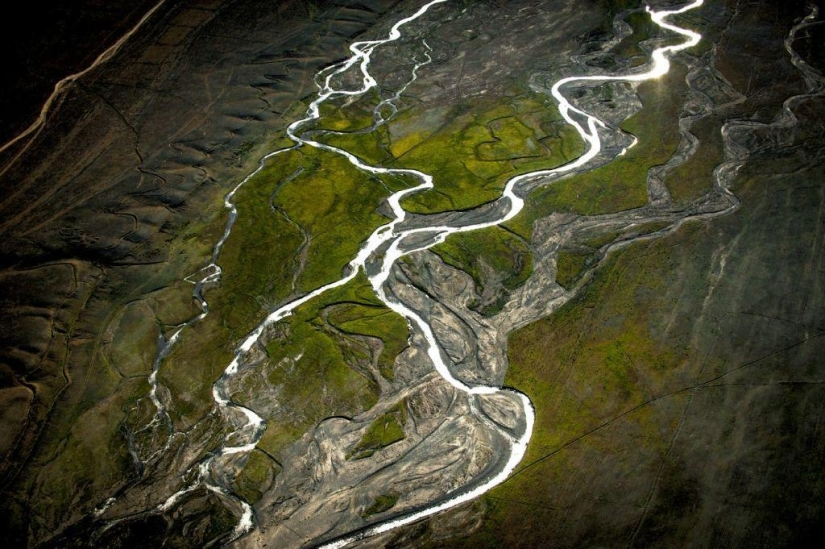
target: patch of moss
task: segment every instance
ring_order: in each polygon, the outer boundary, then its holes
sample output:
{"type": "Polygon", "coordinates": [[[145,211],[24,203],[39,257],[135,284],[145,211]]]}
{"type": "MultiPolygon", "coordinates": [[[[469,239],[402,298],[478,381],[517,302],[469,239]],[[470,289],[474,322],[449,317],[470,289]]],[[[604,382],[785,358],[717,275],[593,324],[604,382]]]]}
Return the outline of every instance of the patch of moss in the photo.
{"type": "Polygon", "coordinates": [[[377,451],[406,438],[403,429],[407,419],[405,401],[401,401],[382,416],[373,421],[357,445],[348,454],[347,459],[362,459],[371,456],[377,451]]]}
{"type": "Polygon", "coordinates": [[[394,379],[394,372],[393,367],[395,359],[408,345],[409,331],[406,320],[402,317],[383,306],[367,305],[356,303],[342,303],[331,306],[328,310],[327,319],[333,326],[347,333],[370,336],[381,339],[384,347],[378,358],[378,364],[379,370],[383,377],[390,380],[394,379]]]}
{"type": "Polygon", "coordinates": [[[274,158],[262,172],[238,191],[235,199],[238,215],[230,236],[222,249],[219,261],[222,267],[220,287],[205,294],[217,316],[221,316],[231,333],[230,337],[239,338],[246,334],[273,304],[283,300],[291,291],[292,271],[298,267],[298,257],[303,241],[301,230],[272,208],[272,196],[284,185],[300,185],[299,178],[283,183],[294,174],[306,172],[311,175],[317,168],[318,157],[306,156],[303,150],[287,152],[274,158]],[[260,243],[271,238],[278,246],[263,247],[260,243]]]}
{"type": "Polygon", "coordinates": [[[580,149],[580,139],[575,131],[565,125],[555,124],[561,119],[554,105],[543,96],[530,93],[500,100],[481,100],[466,108],[456,108],[447,116],[444,124],[436,128],[413,128],[407,133],[400,133],[393,127],[389,130],[394,139],[390,149],[397,159],[396,166],[419,169],[434,176],[436,186],[433,190],[408,197],[403,204],[411,212],[427,213],[453,209],[467,209],[498,198],[507,179],[519,173],[557,166],[571,157],[572,143],[580,149]]]}
{"type": "Polygon", "coordinates": [[[367,518],[373,515],[379,514],[387,511],[395,506],[400,496],[397,493],[391,492],[376,497],[373,504],[362,512],[362,518],[367,518]]]}
{"type": "MultiPolygon", "coordinates": [[[[282,322],[281,336],[275,338],[267,344],[268,361],[275,366],[267,381],[271,390],[279,391],[277,417],[266,417],[269,426],[258,446],[276,457],[284,446],[294,441],[309,428],[323,419],[335,415],[352,416],[372,407],[377,399],[378,388],[375,381],[360,368],[356,361],[368,362],[370,357],[360,352],[333,328],[352,334],[380,337],[386,344],[378,361],[390,370],[397,354],[407,345],[408,329],[402,318],[383,306],[377,299],[362,272],[354,280],[343,286],[331,290],[302,306],[282,322]]],[[[245,396],[242,392],[232,397],[243,404],[245,396]]]]}
{"type": "Polygon", "coordinates": [[[235,480],[235,490],[240,497],[251,504],[255,504],[261,497],[266,484],[270,483],[274,477],[280,472],[280,468],[270,457],[266,455],[259,449],[255,449],[249,455],[247,462],[235,480]]]}
{"type": "Polygon", "coordinates": [[[521,285],[532,273],[533,259],[529,248],[522,240],[503,228],[496,226],[474,231],[452,234],[443,243],[433,247],[432,251],[440,256],[445,262],[470,274],[482,292],[491,275],[498,278],[506,289],[513,289],[521,285]],[[492,275],[483,271],[485,266],[493,271],[492,275]]]}
{"type": "Polygon", "coordinates": [[[368,134],[348,133],[326,135],[318,140],[322,142],[350,152],[367,164],[376,166],[385,165],[393,159],[388,150],[389,136],[386,126],[381,126],[368,134]]]}
{"type": "Polygon", "coordinates": [[[592,248],[593,250],[597,250],[604,246],[613,242],[620,236],[621,232],[608,232],[598,236],[584,242],[583,245],[592,248]]]}
{"type": "Polygon", "coordinates": [[[204,489],[199,489],[181,502],[183,520],[173,522],[160,544],[160,545],[174,549],[182,549],[193,546],[205,546],[209,540],[219,539],[231,533],[237,524],[238,519],[226,505],[222,503],[218,496],[210,492],[203,493],[204,489]]]}
{"type": "MultiPolygon", "coordinates": [[[[334,394],[330,401],[342,401],[354,404],[356,410],[369,408],[375,401],[374,390],[367,390],[363,378],[348,366],[341,350],[333,339],[318,326],[302,320],[289,321],[291,328],[290,334],[286,339],[272,342],[267,346],[267,351],[273,361],[277,363],[286,358],[293,359],[293,365],[276,368],[269,378],[269,383],[282,389],[282,405],[300,409],[323,398],[323,393],[328,391],[334,394]]],[[[330,411],[325,410],[325,406],[319,404],[314,420],[323,419],[330,411]]]]}
{"type": "MultiPolygon", "coordinates": [[[[675,287],[671,265],[673,245],[694,239],[697,228],[687,226],[675,235],[662,240],[641,243],[609,258],[580,295],[550,317],[540,320],[513,333],[509,340],[510,362],[505,383],[526,392],[536,405],[536,423],[527,453],[516,474],[487,495],[490,510],[481,531],[468,538],[472,547],[478,536],[479,546],[512,546],[532,538],[523,532],[542,527],[544,508],[553,508],[555,500],[551,494],[569,481],[568,475],[596,452],[606,456],[616,452],[617,437],[632,437],[632,444],[642,443],[653,453],[664,452],[677,425],[680,394],[672,397],[676,402],[667,407],[643,404],[677,386],[688,368],[689,347],[672,337],[665,343],[662,339],[662,326],[672,309],[672,296],[666,297],[666,288],[675,287]],[[621,418],[621,427],[611,433],[599,431],[599,426],[616,417],[621,418]],[[572,442],[579,440],[575,450],[561,452],[572,442]],[[495,524],[509,524],[510,529],[496,529],[495,524]],[[531,502],[527,508],[520,502],[531,502]]],[[[708,265],[691,266],[691,276],[703,277],[708,265]]]]}
{"type": "Polygon", "coordinates": [[[192,296],[192,284],[185,282],[178,282],[170,286],[158,290],[150,294],[150,302],[153,308],[155,316],[160,323],[166,326],[177,326],[197,315],[199,311],[196,303],[192,296]]]}
{"type": "MultiPolygon", "coordinates": [[[[627,15],[625,21],[631,26],[632,30],[631,34],[625,38],[610,51],[624,58],[634,59],[634,65],[646,62],[647,53],[639,45],[639,43],[650,38],[658,27],[652,21],[648,13],[640,11],[636,11],[627,15]]],[[[626,4],[638,4],[638,2],[626,2],[626,4]]],[[[630,6],[634,8],[638,6],[630,6]]]]}
{"type": "Polygon", "coordinates": [[[232,359],[232,349],[233,335],[217,315],[211,315],[182,333],[178,342],[160,368],[158,375],[159,382],[170,391],[172,405],[169,411],[170,416],[178,429],[188,428],[203,417],[212,407],[211,386],[232,359]],[[199,367],[191,367],[195,363],[199,367]]]}
{"type": "Polygon", "coordinates": [[[82,403],[74,409],[77,414],[72,426],[61,440],[55,442],[54,452],[47,456],[35,477],[29,480],[29,501],[28,512],[36,514],[38,520],[32,527],[33,532],[42,539],[51,535],[50,528],[66,519],[66,514],[78,512],[78,508],[91,512],[95,499],[120,480],[134,474],[133,464],[119,429],[124,420],[127,401],[147,389],[145,382],[130,380],[119,386],[120,391],[113,394],[109,386],[117,378],[108,376],[104,370],[105,363],[98,360],[95,368],[88,374],[94,377],[88,385],[84,400],[102,394],[106,394],[93,404],[91,400],[82,403]]]}
{"type": "Polygon", "coordinates": [[[372,131],[366,132],[375,123],[373,110],[378,101],[377,94],[372,93],[351,103],[332,104],[326,103],[321,106],[321,118],[315,122],[314,128],[333,131],[330,133],[317,135],[309,134],[311,138],[323,143],[340,148],[354,154],[368,164],[377,165],[384,164],[393,158],[389,150],[390,142],[389,133],[386,125],[382,125],[372,131]]]}
{"type": "Polygon", "coordinates": [[[654,233],[667,227],[671,227],[672,223],[668,221],[655,221],[642,224],[632,228],[630,232],[635,235],[644,235],[654,233]]]}
{"type": "Polygon", "coordinates": [[[557,267],[556,282],[563,287],[570,289],[583,273],[588,263],[593,254],[586,252],[577,252],[559,251],[557,258],[557,267]]]}
{"type": "Polygon", "coordinates": [[[493,161],[512,160],[520,158],[541,156],[543,152],[541,143],[537,141],[534,130],[526,125],[520,120],[512,115],[490,121],[487,125],[493,140],[481,143],[476,147],[475,156],[479,161],[493,161]]]}
{"type": "Polygon", "coordinates": [[[158,333],[157,327],[145,321],[152,318],[152,311],[143,300],[128,304],[115,315],[115,319],[110,328],[112,335],[112,340],[103,346],[102,351],[112,367],[121,375],[128,377],[141,376],[147,376],[151,370],[154,359],[158,333]]]}
{"type": "MultiPolygon", "coordinates": [[[[304,291],[310,291],[341,276],[342,269],[356,254],[361,244],[373,230],[388,220],[376,212],[376,208],[389,193],[379,180],[368,176],[351,165],[349,161],[339,155],[308,148],[303,154],[311,157],[320,157],[316,168],[278,189],[271,201],[272,206],[287,213],[291,219],[305,230],[310,238],[306,264],[298,279],[298,287],[304,291]]],[[[273,241],[278,243],[278,234],[272,234],[273,241]]]]}
{"type": "Polygon", "coordinates": [[[314,122],[314,129],[348,132],[364,130],[370,127],[373,123],[373,115],[372,106],[376,101],[376,93],[371,93],[355,102],[345,104],[343,98],[336,101],[328,101],[321,105],[319,109],[320,118],[314,122]]]}
{"type": "MultiPolygon", "coordinates": [[[[356,253],[361,242],[386,219],[374,211],[389,192],[382,182],[368,177],[338,155],[304,147],[273,157],[263,170],[238,191],[235,198],[239,216],[218,260],[223,270],[220,286],[205,293],[211,307],[211,314],[187,330],[161,369],[159,379],[171,392],[174,405],[171,415],[181,429],[191,425],[211,408],[211,385],[231,360],[234,345],[274,308],[296,292],[307,292],[341,277],[344,267],[356,253]],[[273,246],[261,246],[261,242],[272,242],[273,246]]],[[[307,344],[325,356],[333,352],[329,338],[320,338],[315,332],[307,344]]],[[[342,377],[344,370],[367,382],[338,361],[326,364],[336,373],[331,382],[347,384],[342,377]]],[[[359,398],[354,401],[366,404],[369,399],[359,398]]],[[[320,390],[325,384],[320,381],[314,386],[320,390]]]]}

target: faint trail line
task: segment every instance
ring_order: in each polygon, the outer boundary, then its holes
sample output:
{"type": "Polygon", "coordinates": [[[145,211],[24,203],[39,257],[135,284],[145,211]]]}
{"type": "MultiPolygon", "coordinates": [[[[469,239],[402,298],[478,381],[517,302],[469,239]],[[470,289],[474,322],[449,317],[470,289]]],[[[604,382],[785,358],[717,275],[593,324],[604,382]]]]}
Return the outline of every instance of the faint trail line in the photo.
{"type": "Polygon", "coordinates": [[[8,141],[0,147],[0,155],[19,141],[39,130],[43,125],[50,110],[55,101],[68,85],[81,78],[98,66],[112,58],[120,49],[145,23],[167,0],[160,0],[125,34],[116,42],[99,55],[88,67],[79,72],[69,75],[56,83],[53,91],[44,104],[37,118],[27,129],[8,141]]]}

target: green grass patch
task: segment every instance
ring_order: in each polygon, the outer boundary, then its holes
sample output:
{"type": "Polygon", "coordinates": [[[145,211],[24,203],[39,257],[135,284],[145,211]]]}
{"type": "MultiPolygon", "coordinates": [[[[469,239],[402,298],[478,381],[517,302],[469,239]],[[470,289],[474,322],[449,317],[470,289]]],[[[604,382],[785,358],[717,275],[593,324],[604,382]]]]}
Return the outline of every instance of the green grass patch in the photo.
{"type": "Polygon", "coordinates": [[[250,504],[254,504],[261,499],[263,492],[266,488],[280,471],[280,467],[269,457],[261,451],[257,449],[250,453],[246,464],[235,480],[235,490],[238,495],[250,504]]]}
{"type": "Polygon", "coordinates": [[[556,282],[562,286],[569,289],[579,280],[584,273],[595,261],[597,257],[596,252],[605,246],[623,237],[637,237],[653,233],[673,225],[668,221],[654,221],[635,226],[622,232],[611,231],[599,236],[593,237],[582,244],[591,251],[583,250],[572,251],[563,249],[559,251],[557,259],[557,271],[556,282]]]}
{"type": "Polygon", "coordinates": [[[522,240],[503,228],[495,226],[479,230],[452,234],[443,243],[433,247],[432,251],[440,256],[445,262],[470,274],[482,292],[492,277],[500,280],[504,287],[511,290],[521,285],[531,275],[533,268],[533,259],[529,248],[522,240]]]}
{"type": "Polygon", "coordinates": [[[211,390],[212,385],[232,359],[233,335],[217,315],[213,314],[191,328],[183,332],[180,339],[159,370],[158,381],[171,392],[172,406],[169,413],[178,430],[188,428],[201,418],[211,409],[213,404],[211,390]]]}
{"type": "MultiPolygon", "coordinates": [[[[357,403],[357,409],[367,409],[375,403],[374,391],[367,390],[365,379],[348,366],[341,350],[334,339],[318,326],[302,319],[298,321],[290,321],[291,333],[284,341],[271,342],[267,347],[267,352],[276,363],[285,358],[296,359],[292,365],[277,368],[269,377],[271,385],[282,388],[282,404],[299,409],[306,406],[310,406],[323,397],[323,392],[332,392],[334,400],[357,403]]],[[[322,412],[316,419],[322,419],[326,414],[322,412]]],[[[321,404],[317,411],[325,409],[321,404]]]]}
{"type": "Polygon", "coordinates": [[[394,366],[395,358],[408,346],[409,330],[405,319],[384,306],[367,305],[356,303],[340,303],[329,307],[327,314],[327,321],[340,330],[352,334],[364,335],[379,338],[383,343],[383,349],[378,358],[379,371],[383,377],[390,380],[394,378],[394,366]]]}
{"type": "Polygon", "coordinates": [[[114,393],[105,387],[115,379],[101,379],[109,376],[99,368],[105,365],[99,359],[89,375],[94,377],[89,383],[83,403],[71,411],[77,414],[77,419],[56,446],[53,453],[38,467],[37,475],[28,480],[28,511],[35,514],[39,519],[32,524],[32,531],[40,540],[52,535],[51,529],[81,508],[90,513],[95,501],[112,486],[134,474],[134,469],[120,430],[127,406],[127,402],[147,389],[145,382],[131,380],[119,386],[120,391],[114,393]],[[85,398],[99,396],[99,400],[92,405],[93,401],[85,402],[85,398]],[[87,395],[96,391],[99,395],[87,395]]]}
{"type": "Polygon", "coordinates": [[[371,516],[385,512],[394,507],[399,499],[399,494],[391,492],[389,493],[377,496],[372,504],[361,513],[362,518],[367,518],[371,516]]]}
{"type": "Polygon", "coordinates": [[[618,56],[634,60],[634,65],[638,64],[642,64],[647,61],[647,54],[639,45],[639,43],[650,38],[656,30],[659,27],[653,23],[648,13],[639,11],[631,13],[624,19],[632,27],[632,32],[610,51],[618,56]]]}
{"type": "Polygon", "coordinates": [[[584,245],[593,249],[593,250],[597,250],[601,248],[605,245],[609,244],[616,240],[622,233],[613,231],[595,237],[588,240],[582,244],[584,245]]]}
{"type": "Polygon", "coordinates": [[[385,124],[368,133],[358,133],[371,127],[374,123],[374,115],[372,110],[377,102],[377,94],[369,94],[353,103],[342,104],[338,105],[326,103],[320,107],[321,118],[315,122],[315,128],[337,132],[310,137],[320,142],[343,149],[357,156],[366,163],[374,165],[384,164],[393,159],[389,151],[390,141],[389,132],[385,124]]]}
{"type": "Polygon", "coordinates": [[[352,103],[350,97],[345,97],[329,100],[320,105],[319,110],[320,118],[313,123],[313,129],[347,132],[363,130],[370,127],[373,123],[373,108],[379,102],[378,92],[374,89],[352,103]]]}
{"type": "Polygon", "coordinates": [[[543,96],[531,93],[503,99],[483,99],[466,108],[456,107],[436,120],[443,124],[435,127],[416,126],[401,118],[398,124],[407,131],[401,131],[391,123],[390,133],[393,140],[390,149],[397,159],[395,166],[422,170],[433,175],[435,180],[435,189],[409,197],[404,202],[404,207],[413,212],[426,213],[455,209],[468,209],[499,197],[507,179],[515,175],[541,168],[550,168],[563,163],[578,154],[581,148],[580,138],[574,130],[563,124],[554,104],[543,96]]]}
{"type": "Polygon", "coordinates": [[[196,302],[192,296],[192,285],[184,280],[151,293],[149,299],[155,313],[156,320],[165,326],[176,326],[199,314],[199,309],[196,302]]]}
{"type": "MultiPolygon", "coordinates": [[[[342,269],[356,254],[361,244],[375,228],[386,222],[386,218],[375,212],[376,208],[389,193],[380,180],[366,175],[355,168],[344,158],[339,155],[303,148],[304,154],[311,158],[318,157],[318,162],[312,170],[279,189],[272,200],[272,206],[286,212],[292,220],[306,230],[311,239],[307,255],[306,265],[298,279],[299,288],[304,291],[310,291],[341,276],[342,269]]],[[[273,242],[277,242],[278,234],[272,234],[273,242]]]]}
{"type": "MultiPolygon", "coordinates": [[[[665,452],[678,418],[679,402],[673,402],[672,407],[643,406],[621,417],[621,427],[601,430],[597,427],[654,397],[682,386],[691,367],[686,337],[677,325],[666,340],[662,329],[673,309],[676,281],[683,274],[673,270],[673,253],[679,246],[696,238],[693,227],[662,240],[641,243],[609,258],[582,293],[552,316],[529,325],[513,333],[508,344],[510,362],[505,383],[526,392],[536,405],[536,423],[526,456],[515,475],[487,495],[490,510],[482,530],[470,537],[468,546],[493,546],[516,546],[534,541],[546,524],[542,509],[553,509],[558,501],[553,495],[569,480],[569,475],[600,455],[612,455],[625,444],[643,444],[652,452],[665,452]],[[495,524],[508,524],[508,528],[495,528],[495,524]],[[562,450],[576,440],[570,451],[562,450]]],[[[704,281],[707,265],[692,266],[690,277],[704,281]]]]}
{"type": "Polygon", "coordinates": [[[401,401],[382,416],[373,421],[361,439],[348,455],[348,459],[362,459],[371,456],[377,451],[406,438],[403,429],[407,419],[405,401],[401,401]]]}
{"type": "MultiPolygon", "coordinates": [[[[242,338],[266,312],[270,307],[286,298],[292,291],[292,273],[298,266],[298,256],[303,240],[300,230],[285,217],[272,209],[272,199],[285,180],[302,170],[311,173],[316,170],[317,158],[304,156],[304,151],[290,151],[274,158],[267,167],[236,194],[237,218],[231,234],[222,251],[219,261],[223,270],[219,289],[208,292],[206,296],[214,311],[223,318],[233,337],[242,338]],[[261,242],[272,242],[271,246],[260,246],[261,242]]],[[[299,185],[299,177],[286,184],[299,185]]]]}
{"type": "MultiPolygon", "coordinates": [[[[377,388],[374,382],[354,370],[346,361],[344,352],[336,339],[319,326],[304,318],[290,319],[286,338],[268,343],[267,350],[271,361],[278,365],[270,375],[267,381],[271,390],[277,392],[278,405],[272,417],[266,417],[267,429],[258,446],[276,457],[281,450],[323,419],[334,415],[351,416],[370,408],[377,402],[377,388]]],[[[243,394],[233,395],[237,401],[244,402],[243,394]]]]}
{"type": "Polygon", "coordinates": [[[487,125],[493,140],[480,143],[476,148],[475,155],[477,159],[481,161],[494,162],[529,157],[539,157],[544,152],[541,147],[541,143],[537,141],[534,130],[513,115],[490,121],[487,125]]]}
{"type": "Polygon", "coordinates": [[[350,152],[367,164],[376,166],[385,165],[393,159],[388,150],[389,134],[386,126],[381,126],[372,132],[364,134],[353,133],[331,134],[321,137],[319,141],[350,152]]]}
{"type": "MultiPolygon", "coordinates": [[[[389,192],[381,182],[363,174],[338,155],[305,147],[273,157],[264,170],[237,192],[238,219],[219,259],[223,272],[220,287],[206,292],[213,313],[187,331],[160,371],[160,381],[171,390],[175,407],[171,414],[182,429],[190,425],[211,408],[211,385],[231,360],[234,346],[270,311],[296,292],[307,292],[341,277],[343,269],[372,230],[387,220],[374,211],[389,192]],[[304,233],[309,240],[303,261],[304,233]]],[[[330,388],[347,386],[360,395],[353,385],[367,381],[339,363],[326,363],[324,367],[330,369],[330,388]],[[349,374],[360,379],[356,384],[349,374]]],[[[333,355],[336,344],[313,333],[307,344],[324,356],[333,355]]],[[[326,383],[316,376],[313,387],[321,391],[326,383]]],[[[353,400],[365,405],[370,399],[362,396],[353,400]]],[[[302,390],[296,383],[294,390],[302,390]]]]}
{"type": "MultiPolygon", "coordinates": [[[[259,446],[274,455],[322,419],[335,415],[352,416],[372,407],[377,399],[377,387],[375,381],[362,374],[352,359],[370,360],[367,356],[359,356],[349,347],[345,338],[334,332],[324,320],[324,312],[351,329],[351,333],[372,332],[363,335],[382,336],[396,346],[392,347],[385,346],[384,359],[388,365],[395,361],[391,352],[403,350],[400,341],[406,341],[408,334],[406,323],[379,303],[364,276],[360,274],[354,281],[328,292],[306,304],[282,321],[280,332],[284,336],[270,341],[266,347],[270,362],[277,365],[267,381],[278,393],[279,410],[285,411],[283,415],[268,419],[268,428],[259,446]]],[[[243,402],[243,394],[234,397],[243,402]]]]}
{"type": "Polygon", "coordinates": [[[556,282],[560,285],[569,289],[581,276],[588,265],[588,261],[593,255],[592,253],[582,252],[570,252],[561,250],[558,254],[557,259],[557,267],[556,282]]]}
{"type": "Polygon", "coordinates": [[[644,235],[654,233],[665,228],[670,227],[673,223],[669,221],[654,221],[635,226],[631,231],[634,235],[644,235]]]}

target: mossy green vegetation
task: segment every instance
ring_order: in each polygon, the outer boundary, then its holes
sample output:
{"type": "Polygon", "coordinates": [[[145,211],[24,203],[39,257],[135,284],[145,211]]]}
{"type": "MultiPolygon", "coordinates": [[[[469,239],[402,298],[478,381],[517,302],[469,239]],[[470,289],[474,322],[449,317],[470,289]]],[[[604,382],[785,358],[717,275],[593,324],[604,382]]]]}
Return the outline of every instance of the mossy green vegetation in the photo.
{"type": "Polygon", "coordinates": [[[151,293],[148,300],[153,309],[155,318],[162,326],[171,327],[180,325],[198,314],[200,310],[192,296],[192,285],[184,281],[180,281],[151,293]]]}
{"type": "MultiPolygon", "coordinates": [[[[659,27],[653,23],[648,13],[641,11],[636,11],[627,15],[624,21],[631,26],[632,30],[631,34],[625,38],[610,51],[621,57],[632,59],[633,66],[644,64],[648,59],[648,55],[639,45],[639,43],[650,38],[655,30],[659,27]]],[[[629,4],[639,2],[626,2],[629,4]]]]}
{"type": "Polygon", "coordinates": [[[348,455],[348,459],[361,459],[371,456],[377,451],[404,439],[404,428],[407,418],[405,401],[401,401],[383,415],[375,420],[370,425],[361,439],[348,455]]]}
{"type": "MultiPolygon", "coordinates": [[[[152,300],[144,298],[156,288],[166,287],[181,274],[177,271],[183,267],[178,254],[171,254],[172,260],[149,271],[127,267],[119,270],[120,281],[132,277],[128,292],[113,294],[105,307],[90,315],[89,322],[95,314],[107,314],[93,320],[102,330],[85,341],[73,346],[71,350],[75,357],[73,364],[83,364],[82,368],[66,370],[70,381],[67,391],[52,393],[47,383],[38,388],[40,406],[48,410],[49,428],[62,435],[43,438],[37,455],[30,460],[37,465],[37,475],[19,480],[32,497],[28,511],[39,518],[30,526],[39,540],[53,536],[53,527],[66,517],[65,512],[91,512],[92,506],[99,503],[99,494],[104,493],[123,479],[133,478],[135,467],[123,437],[125,427],[132,424],[130,413],[138,399],[149,405],[145,407],[147,422],[154,414],[154,408],[145,398],[149,390],[147,378],[156,347],[157,327],[151,324],[152,300]],[[150,324],[138,329],[137,319],[129,317],[139,309],[150,324]],[[129,364],[123,359],[127,356],[140,359],[138,363],[129,364]],[[134,331],[131,337],[122,337],[125,331],[134,331]]],[[[66,333],[74,333],[74,319],[66,325],[66,333]]],[[[113,278],[111,289],[120,288],[118,278],[113,278]]],[[[59,332],[55,336],[58,343],[62,336],[59,332]]]]}
{"type": "MultiPolygon", "coordinates": [[[[333,415],[352,416],[372,407],[377,399],[377,385],[369,370],[373,351],[357,336],[368,336],[386,341],[377,360],[390,370],[397,355],[406,345],[409,330],[403,319],[382,305],[377,299],[362,273],[356,279],[345,285],[331,290],[306,304],[282,321],[276,329],[277,335],[267,345],[268,362],[274,366],[267,380],[270,389],[277,392],[279,405],[275,417],[269,418],[267,430],[260,443],[261,448],[274,455],[285,445],[294,440],[319,421],[333,415]],[[348,329],[342,331],[335,322],[348,329]]],[[[244,402],[245,394],[233,395],[240,402],[244,402]]]]}
{"type": "Polygon", "coordinates": [[[276,156],[264,170],[238,191],[236,200],[239,216],[220,258],[224,269],[220,290],[214,292],[215,307],[225,308],[230,326],[241,325],[245,331],[249,329],[249,320],[254,319],[295,291],[308,292],[340,277],[344,267],[356,253],[362,241],[376,228],[388,220],[374,211],[389,192],[381,181],[364,174],[339,155],[307,147],[276,156]],[[272,246],[260,246],[260,242],[271,242],[272,246]]]}
{"type": "MultiPolygon", "coordinates": [[[[172,417],[183,427],[192,424],[211,407],[211,385],[231,360],[233,346],[276,306],[297,293],[307,292],[340,278],[345,266],[357,252],[361,242],[387,219],[376,212],[376,208],[390,192],[384,183],[361,172],[339,155],[302,147],[271,158],[266,168],[239,190],[235,197],[239,215],[219,259],[223,272],[220,286],[205,293],[213,313],[186,331],[160,371],[160,382],[172,392],[174,407],[172,417]],[[273,243],[262,247],[261,242],[273,243]]],[[[329,348],[321,354],[325,356],[332,352],[329,348]]]]}
{"type": "Polygon", "coordinates": [[[259,449],[255,449],[248,456],[247,462],[235,481],[235,490],[238,495],[250,504],[256,503],[262,496],[262,489],[271,482],[280,471],[280,466],[270,457],[259,449]]]}
{"type": "MultiPolygon", "coordinates": [[[[179,548],[193,545],[193,540],[210,540],[217,539],[230,535],[237,524],[237,516],[221,500],[217,495],[201,487],[185,500],[181,505],[185,519],[173,522],[168,528],[163,537],[151,546],[165,546],[173,548],[179,548]]],[[[114,546],[120,545],[114,542],[114,546]]]]}
{"type": "Polygon", "coordinates": [[[383,345],[382,351],[378,358],[379,371],[384,378],[391,380],[395,377],[393,368],[395,359],[408,345],[409,331],[407,323],[404,318],[383,306],[350,302],[348,303],[339,303],[329,306],[326,310],[328,323],[345,333],[363,335],[380,339],[383,345]]]}
{"type": "Polygon", "coordinates": [[[499,226],[495,226],[475,231],[451,234],[444,242],[432,248],[433,252],[437,254],[448,264],[462,270],[474,278],[479,293],[483,293],[486,286],[492,284],[500,284],[507,290],[515,289],[528,279],[533,270],[533,257],[529,246],[519,237],[499,226]]]}
{"type": "Polygon", "coordinates": [[[357,156],[365,162],[374,165],[384,165],[393,158],[389,150],[389,131],[386,125],[381,125],[369,131],[375,123],[373,109],[377,102],[377,98],[372,93],[369,97],[361,98],[355,103],[337,106],[325,104],[321,110],[322,118],[317,121],[315,127],[325,130],[332,130],[328,133],[314,136],[318,141],[347,151],[357,156]]]}
{"type": "Polygon", "coordinates": [[[498,198],[508,178],[540,168],[549,168],[562,164],[580,153],[581,142],[576,132],[562,121],[553,103],[543,95],[524,93],[503,99],[480,99],[471,106],[456,107],[436,118],[417,126],[406,119],[404,112],[390,126],[391,139],[390,150],[396,159],[394,166],[419,169],[434,176],[435,186],[433,190],[409,197],[404,202],[404,208],[417,213],[428,213],[453,209],[467,209],[498,198]]]}
{"type": "MultiPolygon", "coordinates": [[[[481,99],[472,106],[435,110],[422,117],[414,109],[403,111],[387,125],[374,132],[331,134],[319,137],[323,142],[354,151],[367,162],[379,163],[385,166],[420,169],[435,176],[435,190],[408,197],[403,206],[411,211],[422,213],[452,209],[465,209],[496,199],[500,194],[507,179],[518,173],[553,167],[571,159],[581,153],[582,142],[575,131],[563,122],[552,102],[544,96],[532,93],[522,93],[502,99],[481,99]]],[[[448,263],[469,273],[483,292],[484,285],[501,283],[505,289],[514,289],[532,273],[532,257],[524,240],[502,228],[490,229],[452,235],[447,241],[433,250],[448,263]]],[[[372,123],[370,97],[328,112],[329,120],[323,118],[318,126],[344,132],[359,131],[372,123]]],[[[388,187],[395,189],[399,183],[388,182],[388,187]]]]}
{"type": "Polygon", "coordinates": [[[115,318],[112,324],[112,341],[102,349],[105,357],[116,372],[125,377],[147,376],[151,370],[155,355],[155,349],[158,336],[158,328],[144,320],[151,317],[153,313],[144,300],[128,304],[115,318]]]}
{"type": "Polygon", "coordinates": [[[337,132],[352,132],[368,129],[373,123],[373,105],[377,103],[377,93],[371,92],[367,96],[363,96],[356,102],[350,104],[349,98],[341,98],[329,100],[319,107],[320,118],[313,122],[315,129],[337,132]]]}
{"type": "Polygon", "coordinates": [[[61,418],[72,422],[63,439],[54,441],[55,445],[51,453],[47,455],[36,476],[30,480],[30,493],[36,496],[27,512],[35,514],[39,519],[32,528],[42,539],[51,535],[50,527],[60,520],[60,513],[64,511],[66,505],[88,506],[94,495],[133,473],[133,464],[119,430],[125,418],[128,401],[148,389],[147,383],[129,379],[120,385],[121,392],[112,396],[104,391],[117,382],[117,376],[107,374],[105,361],[99,361],[88,375],[97,376],[88,383],[84,399],[72,417],[61,418]]]}
{"type": "MultiPolygon", "coordinates": [[[[276,456],[282,446],[292,441],[313,425],[331,415],[352,415],[370,408],[377,401],[377,388],[374,381],[351,368],[345,359],[344,353],[332,335],[306,317],[304,312],[300,317],[289,319],[288,336],[267,344],[267,352],[275,367],[267,379],[268,383],[278,394],[278,405],[275,417],[268,417],[268,430],[259,444],[276,456]]],[[[235,398],[243,403],[244,395],[239,394],[235,398]]]]}
{"type": "Polygon", "coordinates": [[[651,221],[651,222],[640,224],[625,232],[625,234],[639,235],[647,235],[664,229],[673,225],[673,223],[669,221],[651,221]]]}
{"type": "Polygon", "coordinates": [[[352,133],[330,134],[318,140],[347,151],[353,154],[366,163],[372,165],[384,165],[393,159],[385,147],[389,140],[387,127],[381,125],[373,131],[365,134],[352,133]]]}
{"type": "Polygon", "coordinates": [[[351,165],[348,160],[338,155],[304,147],[301,152],[312,161],[318,159],[310,172],[273,191],[270,207],[285,212],[293,222],[305,230],[309,238],[306,262],[297,279],[298,289],[308,292],[341,276],[342,269],[356,254],[361,244],[375,228],[388,221],[375,210],[389,193],[380,180],[366,175],[351,165]]]}
{"type": "Polygon", "coordinates": [[[584,242],[583,245],[584,245],[595,250],[597,250],[604,246],[613,242],[622,234],[618,231],[610,231],[594,237],[584,242]]]}
{"type": "Polygon", "coordinates": [[[594,267],[598,259],[602,257],[603,247],[618,241],[626,240],[650,234],[672,226],[672,221],[653,221],[630,227],[623,231],[610,231],[583,242],[581,247],[573,249],[562,248],[558,253],[557,260],[557,271],[556,282],[562,286],[569,289],[580,279],[587,269],[594,267]]]}
{"type": "Polygon", "coordinates": [[[584,271],[589,262],[587,261],[594,255],[589,252],[571,252],[562,250],[558,252],[557,261],[557,267],[556,282],[565,288],[570,289],[579,278],[584,271]]]}
{"type": "Polygon", "coordinates": [[[389,493],[380,495],[376,497],[374,501],[369,507],[365,509],[361,515],[363,518],[367,518],[373,515],[379,514],[387,511],[395,506],[400,496],[397,493],[391,492],[389,493]]]}

